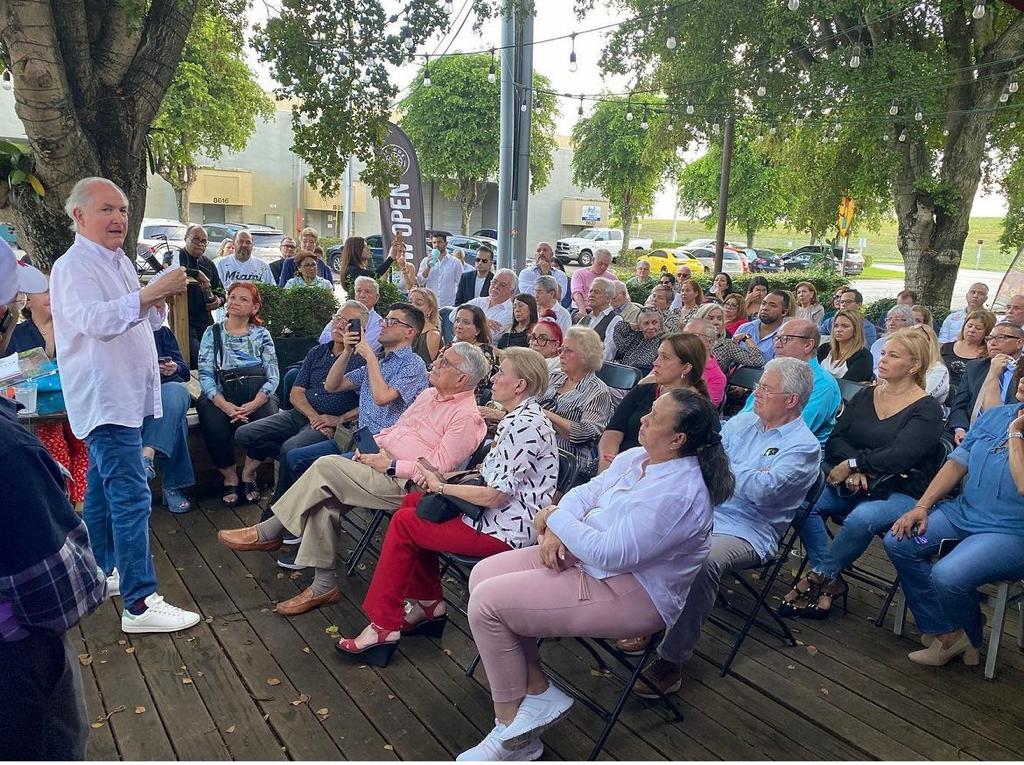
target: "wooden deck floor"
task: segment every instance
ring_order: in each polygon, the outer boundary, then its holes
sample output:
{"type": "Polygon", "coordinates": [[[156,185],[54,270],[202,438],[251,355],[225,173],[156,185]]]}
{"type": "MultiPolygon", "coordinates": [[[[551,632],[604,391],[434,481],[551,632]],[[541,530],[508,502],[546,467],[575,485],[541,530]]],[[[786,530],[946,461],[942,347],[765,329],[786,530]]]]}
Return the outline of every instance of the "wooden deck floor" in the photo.
{"type": "MultiPolygon", "coordinates": [[[[268,553],[232,553],[216,543],[216,530],[254,522],[259,511],[251,507],[233,513],[208,500],[206,507],[181,517],[153,509],[153,551],[162,594],[173,603],[198,610],[205,620],[184,634],[129,637],[120,632],[117,609],[110,601],[85,621],[73,636],[80,654],[92,727],[87,755],[94,760],[394,760],[447,760],[478,741],[493,723],[483,670],[470,680],[462,673],[476,653],[465,620],[454,613],[442,640],[407,638],[389,667],[379,670],[341,661],[334,655],[332,631],[352,634],[366,623],[359,609],[375,559],[369,554],[357,575],[343,580],[344,598],[338,605],[286,620],[273,612],[273,605],[307,586],[310,574],[283,572],[268,553]]],[[[658,706],[632,698],[606,745],[603,759],[945,759],[1024,759],[1024,657],[1005,634],[996,682],[984,681],[980,667],[920,668],[904,658],[917,645],[871,623],[881,599],[877,592],[853,583],[848,616],[796,624],[802,645],[787,649],[769,636],[752,632],[727,678],[718,677],[718,665],[726,653],[726,634],[709,625],[689,666],[679,698],[687,719],[677,724],[658,706]]],[[[592,669],[593,660],[570,641],[545,644],[544,658],[580,683],[597,701],[609,705],[620,686],[592,669]]],[[[568,720],[545,737],[545,759],[585,759],[601,726],[596,716],[578,704],[568,720]]],[[[1014,610],[1006,620],[1014,630],[1018,614],[1014,610]]],[[[870,561],[883,567],[876,551],[870,561]]]]}

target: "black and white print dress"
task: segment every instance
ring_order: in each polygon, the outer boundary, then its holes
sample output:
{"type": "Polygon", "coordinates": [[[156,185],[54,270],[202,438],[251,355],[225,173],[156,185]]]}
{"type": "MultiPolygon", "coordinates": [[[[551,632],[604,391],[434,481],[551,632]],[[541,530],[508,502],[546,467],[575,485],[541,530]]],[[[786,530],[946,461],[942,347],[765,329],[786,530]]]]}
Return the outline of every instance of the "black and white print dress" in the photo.
{"type": "MultiPolygon", "coordinates": [[[[481,517],[480,531],[504,542],[514,549],[537,543],[533,520],[538,511],[551,503],[557,482],[558,472],[558,450],[554,429],[535,398],[525,400],[507,414],[498,424],[494,443],[481,465],[481,473],[488,486],[509,496],[510,502],[504,507],[486,509],[481,517]]],[[[466,524],[473,525],[473,521],[463,516],[466,524]]]]}

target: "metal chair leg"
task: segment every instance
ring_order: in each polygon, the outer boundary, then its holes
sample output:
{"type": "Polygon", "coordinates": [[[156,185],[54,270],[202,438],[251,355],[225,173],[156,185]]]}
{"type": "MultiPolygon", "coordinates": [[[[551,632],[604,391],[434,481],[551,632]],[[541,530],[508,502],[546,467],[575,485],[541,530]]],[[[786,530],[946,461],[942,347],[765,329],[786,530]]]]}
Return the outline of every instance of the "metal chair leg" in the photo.
{"type": "Polygon", "coordinates": [[[881,627],[889,609],[899,589],[899,578],[898,575],[890,587],[874,623],[876,627],[881,627]]]}
{"type": "Polygon", "coordinates": [[[996,664],[1000,642],[1004,625],[1009,586],[1009,582],[1003,581],[998,584],[997,592],[993,604],[993,616],[989,644],[987,652],[984,673],[985,678],[991,681],[994,677],[996,664]]]}
{"type": "Polygon", "coordinates": [[[371,545],[373,536],[387,514],[385,510],[376,510],[373,515],[351,556],[345,573],[349,576],[353,575],[362,556],[371,545]]]}
{"type": "Polygon", "coordinates": [[[479,653],[478,653],[473,661],[467,669],[466,668],[465,675],[467,677],[472,677],[481,661],[481,657],[479,653]]]}
{"type": "Polygon", "coordinates": [[[907,610],[907,602],[904,594],[898,593],[897,608],[894,620],[893,629],[893,633],[898,637],[902,637],[905,631],[906,616],[907,610]]]}

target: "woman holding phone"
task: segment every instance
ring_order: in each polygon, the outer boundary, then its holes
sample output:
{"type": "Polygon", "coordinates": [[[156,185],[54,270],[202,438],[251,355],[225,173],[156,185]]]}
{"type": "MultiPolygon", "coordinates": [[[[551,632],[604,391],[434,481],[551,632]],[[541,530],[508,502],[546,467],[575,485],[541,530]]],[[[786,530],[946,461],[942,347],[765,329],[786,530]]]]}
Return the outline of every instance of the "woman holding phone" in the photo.
{"type": "Polygon", "coordinates": [[[536,351],[515,347],[499,352],[501,364],[492,377],[493,398],[509,412],[499,424],[493,445],[480,467],[481,486],[450,482],[457,473],[442,474],[423,458],[419,459],[417,484],[422,491],[410,493],[390,521],[372,581],[362,606],[372,622],[356,637],[340,639],[336,649],[347,658],[376,666],[387,666],[402,635],[427,634],[440,638],[447,619],[438,566],[438,554],[449,553],[482,557],[535,544],[536,536],[532,518],[552,501],[558,474],[558,454],[554,430],[537,402],[537,395],[545,390],[549,381],[546,362],[536,351]],[[477,521],[462,513],[440,523],[421,518],[415,511],[425,492],[460,500],[482,508],[477,521]]]}

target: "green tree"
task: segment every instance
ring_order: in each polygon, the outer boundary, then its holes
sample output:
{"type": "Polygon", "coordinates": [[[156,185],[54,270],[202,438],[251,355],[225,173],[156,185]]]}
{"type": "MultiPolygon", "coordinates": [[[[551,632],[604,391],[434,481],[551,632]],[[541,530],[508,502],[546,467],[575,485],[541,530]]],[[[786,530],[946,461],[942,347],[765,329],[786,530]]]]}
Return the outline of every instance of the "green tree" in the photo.
{"type": "MultiPolygon", "coordinates": [[[[790,187],[785,183],[784,172],[763,144],[737,132],[731,163],[727,223],[745,231],[747,246],[753,246],[754,236],[758,230],[775,225],[785,216],[791,203],[790,187]]],[[[718,202],[721,179],[722,144],[715,141],[702,157],[685,166],[678,178],[680,209],[693,217],[707,210],[702,219],[710,228],[716,226],[719,216],[718,202]]]]}
{"type": "Polygon", "coordinates": [[[622,251],[628,250],[633,221],[638,217],[650,214],[659,185],[674,159],[675,143],[665,115],[658,111],[661,102],[651,96],[629,98],[609,97],[598,102],[592,114],[576,123],[572,135],[574,154],[572,162],[574,182],[582,186],[595,186],[608,198],[615,213],[621,220],[623,231],[622,251]]]}
{"type": "Polygon", "coordinates": [[[274,104],[258,85],[244,58],[244,41],[240,30],[222,15],[208,11],[199,13],[187,38],[180,63],[152,128],[150,146],[156,172],[170,184],[174,191],[180,220],[189,222],[189,196],[197,176],[199,155],[215,161],[225,150],[242,151],[254,131],[257,117],[267,120],[273,116],[274,104]]]}
{"type": "MultiPolygon", "coordinates": [[[[500,155],[500,84],[487,81],[492,58],[485,54],[445,56],[421,70],[402,105],[401,125],[416,147],[423,174],[439,181],[443,195],[457,201],[462,209],[462,232],[467,233],[473,215],[482,203],[486,190],[486,182],[497,175],[500,155]],[[428,70],[431,84],[426,86],[423,79],[428,70]]],[[[547,185],[553,164],[556,98],[548,92],[550,84],[544,75],[534,74],[535,95],[531,126],[531,149],[530,158],[531,190],[535,191],[547,185]]]]}
{"type": "Polygon", "coordinates": [[[994,124],[1016,107],[1008,86],[1024,59],[1024,15],[1008,4],[987,0],[982,18],[972,18],[973,1],[953,0],[908,4],[903,0],[804,0],[794,12],[782,0],[716,0],[712,8],[682,10],[649,0],[623,0],[622,5],[639,17],[620,26],[602,55],[605,70],[636,75],[647,87],[666,93],[671,110],[682,116],[687,102],[695,103],[694,118],[705,125],[718,114],[748,114],[761,123],[802,119],[825,126],[841,120],[844,130],[857,130],[856,146],[888,169],[889,196],[898,221],[898,246],[905,260],[907,283],[932,304],[949,302],[965,243],[972,203],[984,170],[996,161],[986,145],[994,124]],[[671,51],[664,42],[671,30],[679,44],[671,51]],[[860,66],[849,66],[856,54],[860,66]],[[897,114],[888,112],[894,100],[897,114]],[[1003,94],[1011,96],[1004,107],[1003,94]]]}

